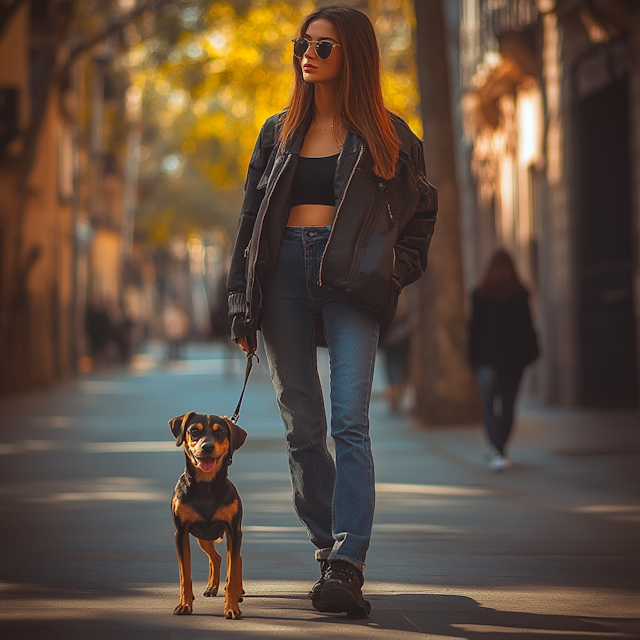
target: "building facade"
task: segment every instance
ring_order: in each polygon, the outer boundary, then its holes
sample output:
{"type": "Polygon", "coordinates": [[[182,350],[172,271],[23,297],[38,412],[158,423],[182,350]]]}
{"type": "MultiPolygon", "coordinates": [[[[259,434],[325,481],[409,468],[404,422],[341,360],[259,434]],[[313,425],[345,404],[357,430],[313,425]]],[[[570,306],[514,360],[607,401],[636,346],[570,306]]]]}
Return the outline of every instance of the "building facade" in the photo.
{"type": "Polygon", "coordinates": [[[545,403],[616,408],[638,406],[640,277],[637,258],[640,241],[640,12],[639,3],[615,0],[460,0],[460,74],[462,133],[458,160],[470,166],[472,196],[461,211],[466,275],[469,284],[476,281],[495,247],[503,246],[512,251],[524,280],[528,282],[544,354],[533,369],[528,389],[545,403]]]}
{"type": "Polygon", "coordinates": [[[133,217],[137,192],[137,167],[140,144],[140,97],[114,63],[120,42],[107,35],[67,64],[73,33],[71,5],[53,0],[24,1],[3,7],[0,34],[0,351],[4,365],[0,371],[0,396],[43,386],[75,373],[80,362],[92,367],[96,349],[89,326],[93,316],[111,317],[106,342],[119,343],[117,332],[136,309],[140,324],[156,312],[147,300],[151,275],[133,282],[132,273],[149,270],[135,264],[133,245],[133,217]]]}
{"type": "Polygon", "coordinates": [[[0,378],[0,392],[18,391],[45,384],[75,371],[74,256],[73,169],[71,161],[72,131],[59,87],[53,87],[44,100],[41,78],[48,65],[42,46],[47,27],[27,3],[22,3],[4,24],[0,39],[0,126],[2,131],[0,149],[0,346],[3,362],[0,378]],[[34,145],[32,126],[37,119],[41,122],[41,134],[34,145]],[[27,163],[31,171],[24,175],[27,163]]]}

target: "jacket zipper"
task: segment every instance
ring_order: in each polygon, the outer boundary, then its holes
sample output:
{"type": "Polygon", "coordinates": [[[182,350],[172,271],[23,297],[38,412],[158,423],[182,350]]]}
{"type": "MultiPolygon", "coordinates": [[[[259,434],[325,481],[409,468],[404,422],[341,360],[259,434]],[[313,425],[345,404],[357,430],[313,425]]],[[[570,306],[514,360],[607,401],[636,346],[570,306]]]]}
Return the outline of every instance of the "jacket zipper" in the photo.
{"type": "MultiPolygon", "coordinates": [[[[252,266],[250,285],[248,288],[248,292],[252,295],[253,285],[255,281],[255,271],[258,257],[259,247],[264,221],[267,213],[271,198],[280,178],[287,166],[291,157],[289,153],[280,171],[276,177],[272,188],[269,194],[262,217],[260,226],[256,240],[256,246],[254,260],[252,266]]],[[[251,298],[248,301],[248,308],[250,311],[250,306],[251,298]]],[[[250,312],[246,320],[250,322],[250,312]]]]}
{"type": "Polygon", "coordinates": [[[322,286],[322,270],[325,257],[334,232],[336,222],[347,191],[356,169],[363,154],[364,149],[364,145],[361,145],[358,157],[353,167],[346,185],[343,191],[341,199],[335,214],[330,234],[326,244],[325,249],[322,255],[319,269],[319,273],[317,282],[318,286],[322,286]]]}

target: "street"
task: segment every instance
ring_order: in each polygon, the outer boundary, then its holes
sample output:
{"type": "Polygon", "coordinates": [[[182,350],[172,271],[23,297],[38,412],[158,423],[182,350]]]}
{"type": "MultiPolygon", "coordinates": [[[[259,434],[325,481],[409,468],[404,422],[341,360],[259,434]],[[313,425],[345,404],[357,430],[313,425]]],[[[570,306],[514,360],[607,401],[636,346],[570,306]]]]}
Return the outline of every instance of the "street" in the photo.
{"type": "MultiPolygon", "coordinates": [[[[374,531],[366,568],[364,594],[372,603],[372,616],[364,621],[315,612],[306,594],[319,575],[311,544],[293,511],[283,431],[264,359],[254,367],[238,422],[249,435],[228,472],[244,502],[243,566],[245,595],[241,621],[224,620],[222,591],[216,598],[202,598],[208,572],[206,556],[191,540],[195,599],[192,616],[172,616],[178,597],[178,573],[169,503],[174,484],[184,468],[184,454],[175,447],[167,422],[188,411],[232,415],[242,386],[244,358],[214,345],[190,345],[187,361],[163,364],[159,346],[135,359],[130,369],[89,373],[44,391],[3,400],[0,441],[2,477],[0,634],[3,639],[190,640],[205,638],[419,638],[640,638],[640,431],[637,414],[547,408],[523,401],[512,448],[514,467],[499,475],[486,469],[484,436],[479,425],[427,429],[414,424],[409,417],[387,413],[382,372],[377,370],[371,413],[371,431],[376,464],[377,506],[374,531]]],[[[324,352],[319,359],[326,389],[327,365],[324,352]]],[[[224,565],[224,542],[218,545],[224,565]]]]}

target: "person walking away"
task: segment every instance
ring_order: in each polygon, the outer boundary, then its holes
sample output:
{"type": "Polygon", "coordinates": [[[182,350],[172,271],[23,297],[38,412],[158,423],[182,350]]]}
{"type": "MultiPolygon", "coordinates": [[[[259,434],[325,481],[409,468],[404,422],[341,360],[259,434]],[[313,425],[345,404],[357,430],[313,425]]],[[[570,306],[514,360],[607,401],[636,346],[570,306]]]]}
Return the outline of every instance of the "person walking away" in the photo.
{"type": "Polygon", "coordinates": [[[168,345],[168,360],[180,360],[182,357],[182,352],[190,331],[190,320],[182,305],[179,301],[174,301],[164,309],[162,318],[164,335],[168,345]]]}
{"type": "Polygon", "coordinates": [[[376,350],[393,317],[401,289],[423,275],[437,212],[437,193],[425,177],[423,144],[400,118],[385,110],[380,83],[380,55],[373,27],[367,15],[350,7],[326,6],[306,17],[293,44],[294,86],[288,108],[268,119],[262,127],[250,162],[241,214],[227,284],[233,337],[246,352],[255,350],[257,329],[262,332],[272,381],[285,429],[295,509],[315,547],[322,575],[308,594],[318,611],[367,616],[371,610],[361,591],[375,505],[373,460],[369,435],[369,408],[376,350]],[[326,446],[327,422],[316,360],[317,345],[329,348],[331,377],[331,431],[336,453],[335,462],[326,446]]]}
{"type": "Polygon", "coordinates": [[[400,295],[396,313],[386,336],[380,343],[380,348],[383,352],[388,385],[385,393],[388,406],[390,413],[399,413],[401,409],[401,402],[406,390],[409,377],[411,348],[415,319],[409,312],[406,293],[403,289],[400,295]]]}
{"type": "Polygon", "coordinates": [[[108,355],[108,348],[113,336],[113,331],[112,322],[105,305],[93,304],[87,306],[85,321],[85,327],[88,338],[89,348],[89,353],[92,360],[92,366],[99,368],[106,366],[109,360],[108,355]]]}
{"type": "Polygon", "coordinates": [[[484,427],[492,449],[492,454],[489,465],[492,470],[500,471],[512,465],[505,451],[513,427],[515,403],[524,368],[536,360],[539,354],[538,340],[532,322],[528,299],[529,293],[518,277],[512,258],[503,248],[493,254],[477,288],[472,293],[472,308],[469,326],[469,341],[470,363],[476,372],[482,401],[484,427]]]}

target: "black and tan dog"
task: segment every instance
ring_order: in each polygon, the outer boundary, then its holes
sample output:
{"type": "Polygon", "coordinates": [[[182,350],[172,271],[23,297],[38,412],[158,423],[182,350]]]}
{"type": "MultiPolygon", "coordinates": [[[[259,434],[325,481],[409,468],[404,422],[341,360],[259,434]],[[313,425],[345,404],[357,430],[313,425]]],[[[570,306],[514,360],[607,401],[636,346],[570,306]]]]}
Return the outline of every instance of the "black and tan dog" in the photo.
{"type": "Polygon", "coordinates": [[[225,417],[190,412],[171,420],[169,424],[178,446],[184,445],[186,460],[186,469],[178,481],[172,497],[171,510],[176,530],[175,537],[180,573],[180,600],[174,611],[175,615],[192,614],[194,597],[192,588],[190,554],[190,534],[196,538],[200,546],[209,558],[209,577],[204,596],[216,596],[219,586],[221,558],[215,549],[215,543],[226,534],[227,548],[227,579],[225,601],[225,618],[236,619],[242,617],[238,604],[242,599],[242,560],[240,555],[242,536],[241,526],[242,506],[238,492],[227,476],[227,468],[231,462],[233,453],[244,444],[247,435],[245,431],[225,417]]]}

